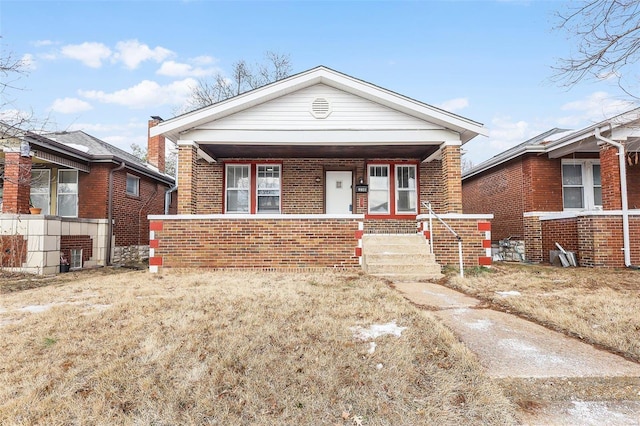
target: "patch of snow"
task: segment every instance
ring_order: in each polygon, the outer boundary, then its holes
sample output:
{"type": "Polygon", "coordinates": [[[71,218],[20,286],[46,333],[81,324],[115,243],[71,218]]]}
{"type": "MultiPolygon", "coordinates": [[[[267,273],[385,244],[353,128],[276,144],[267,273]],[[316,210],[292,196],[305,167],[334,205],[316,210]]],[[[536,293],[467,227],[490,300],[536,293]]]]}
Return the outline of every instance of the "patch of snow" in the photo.
{"type": "Polygon", "coordinates": [[[575,400],[571,401],[574,407],[567,410],[571,417],[573,422],[575,419],[576,424],[587,425],[616,424],[639,424],[637,423],[626,423],[631,419],[619,412],[613,411],[608,408],[604,402],[596,401],[581,401],[575,400]]]}
{"type": "Polygon", "coordinates": [[[513,296],[519,296],[522,294],[518,291],[496,291],[495,293],[499,295],[504,297],[513,296]]]}
{"type": "Polygon", "coordinates": [[[549,355],[542,351],[537,347],[519,339],[500,339],[497,345],[515,353],[518,353],[526,357],[530,363],[537,365],[558,364],[562,365],[567,363],[566,359],[562,357],[554,355],[549,355]]]}
{"type": "Polygon", "coordinates": [[[367,341],[385,335],[392,335],[400,337],[402,332],[408,327],[401,327],[397,326],[395,320],[391,322],[386,324],[373,324],[368,328],[364,328],[360,326],[352,327],[350,329],[353,333],[354,337],[360,340],[367,341]]]}
{"type": "Polygon", "coordinates": [[[377,346],[375,342],[370,342],[370,347],[368,351],[369,354],[373,354],[375,351],[377,346]]]}
{"type": "Polygon", "coordinates": [[[470,323],[466,323],[467,327],[471,329],[483,331],[488,329],[494,324],[493,321],[486,319],[480,319],[470,323]]]}
{"type": "Polygon", "coordinates": [[[69,147],[77,150],[83,152],[87,153],[89,150],[89,148],[83,145],[76,144],[70,143],[63,143],[63,145],[65,145],[69,147]]]}
{"type": "Polygon", "coordinates": [[[379,370],[383,368],[383,364],[382,363],[378,363],[376,366],[377,369],[379,370]]]}
{"type": "Polygon", "coordinates": [[[51,307],[55,305],[56,304],[48,304],[44,305],[31,305],[23,307],[17,310],[21,311],[33,313],[40,313],[50,309],[51,307]]]}

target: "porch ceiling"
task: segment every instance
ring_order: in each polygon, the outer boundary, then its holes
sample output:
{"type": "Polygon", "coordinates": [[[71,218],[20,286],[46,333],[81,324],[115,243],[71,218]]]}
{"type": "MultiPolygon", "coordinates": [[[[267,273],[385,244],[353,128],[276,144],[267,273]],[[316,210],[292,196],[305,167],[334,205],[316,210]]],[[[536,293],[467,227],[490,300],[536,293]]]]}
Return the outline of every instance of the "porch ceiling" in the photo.
{"type": "Polygon", "coordinates": [[[320,145],[307,145],[303,146],[295,145],[256,145],[218,144],[212,145],[200,144],[200,148],[207,154],[217,160],[223,160],[227,158],[407,158],[423,160],[438,150],[439,145],[398,145],[394,146],[384,145],[352,146],[320,145]]]}

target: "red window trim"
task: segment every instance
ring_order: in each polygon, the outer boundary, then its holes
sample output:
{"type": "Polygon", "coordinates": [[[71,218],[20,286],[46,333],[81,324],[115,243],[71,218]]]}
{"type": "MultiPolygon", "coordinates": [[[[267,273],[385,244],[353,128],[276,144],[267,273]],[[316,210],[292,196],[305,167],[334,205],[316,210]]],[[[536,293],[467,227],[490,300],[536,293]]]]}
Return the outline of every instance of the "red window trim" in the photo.
{"type": "Polygon", "coordinates": [[[365,214],[365,218],[370,219],[414,219],[420,213],[420,166],[418,161],[372,161],[366,163],[366,176],[368,182],[369,176],[369,166],[388,166],[389,170],[389,199],[390,209],[388,214],[382,214],[368,213],[369,205],[367,202],[367,211],[365,214]],[[397,165],[408,165],[416,167],[416,185],[417,207],[417,213],[408,213],[398,214],[396,211],[396,191],[395,173],[397,165]]]}
{"type": "Polygon", "coordinates": [[[280,167],[280,213],[282,213],[283,191],[282,192],[283,182],[283,160],[274,160],[266,159],[264,160],[256,160],[244,161],[240,160],[224,161],[223,177],[223,189],[222,210],[224,214],[242,214],[244,213],[227,212],[226,207],[226,198],[227,192],[226,183],[227,165],[242,165],[249,166],[250,182],[250,199],[249,214],[257,214],[257,165],[276,165],[280,167]]]}

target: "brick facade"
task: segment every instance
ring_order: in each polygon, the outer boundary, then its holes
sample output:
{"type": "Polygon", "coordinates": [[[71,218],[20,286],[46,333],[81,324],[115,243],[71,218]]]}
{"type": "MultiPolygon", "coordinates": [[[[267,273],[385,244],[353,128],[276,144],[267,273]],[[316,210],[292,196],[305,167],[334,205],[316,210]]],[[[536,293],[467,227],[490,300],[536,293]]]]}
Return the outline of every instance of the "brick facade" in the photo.
{"type": "MultiPolygon", "coordinates": [[[[439,190],[442,177],[442,162],[436,161],[418,165],[416,160],[390,159],[373,159],[355,158],[351,159],[307,158],[293,159],[229,159],[226,163],[265,163],[282,165],[281,189],[283,214],[324,214],[324,177],[326,171],[352,171],[354,183],[360,178],[367,180],[366,167],[367,163],[416,164],[418,168],[420,201],[430,200],[435,211],[444,212],[443,195],[439,190]]],[[[180,178],[179,183],[178,214],[220,214],[224,212],[224,177],[225,163],[208,163],[204,160],[197,160],[196,148],[189,146],[180,146],[180,178]],[[194,178],[182,179],[183,173],[188,173],[189,169],[193,171],[194,178]],[[184,191],[196,191],[186,195],[184,191]]],[[[356,194],[353,214],[367,214],[367,194],[356,194]]],[[[419,207],[420,212],[425,213],[424,207],[419,207]]]]}
{"type": "Polygon", "coordinates": [[[32,165],[30,156],[22,156],[20,152],[5,151],[4,178],[4,190],[2,208],[2,213],[13,213],[28,214],[30,203],[30,189],[31,169],[32,165]]]}
{"type": "MultiPolygon", "coordinates": [[[[490,246],[491,236],[491,224],[488,219],[463,218],[448,217],[444,214],[444,220],[461,238],[462,242],[463,260],[465,267],[478,266],[478,265],[487,266],[491,264],[490,246]]],[[[433,251],[436,257],[436,261],[442,265],[459,265],[459,250],[457,238],[438,220],[433,217],[432,221],[433,233],[433,251]]],[[[425,232],[425,236],[429,239],[429,224],[427,215],[422,215],[418,220],[419,228],[425,232]]]]}
{"type": "Polygon", "coordinates": [[[558,250],[556,243],[560,244],[566,251],[574,252],[579,260],[580,256],[580,250],[578,238],[578,229],[577,231],[578,221],[576,217],[563,219],[553,220],[546,220],[541,222],[542,248],[542,258],[544,262],[550,262],[549,253],[550,250],[558,250]]]}
{"type": "Polygon", "coordinates": [[[359,260],[356,255],[358,219],[304,218],[281,218],[277,219],[225,217],[183,219],[167,219],[153,219],[151,228],[154,236],[151,246],[154,252],[150,260],[150,266],[174,267],[237,268],[300,268],[315,267],[327,268],[359,267],[359,260]]]}
{"type": "Polygon", "coordinates": [[[525,260],[536,263],[542,262],[544,258],[543,254],[542,233],[542,227],[540,219],[538,216],[525,216],[523,219],[524,223],[525,255],[525,260]]]}
{"type": "Polygon", "coordinates": [[[82,249],[82,264],[93,257],[93,241],[91,236],[87,235],[62,235],[60,243],[60,250],[70,262],[71,260],[71,249],[82,249]]]}
{"type": "Polygon", "coordinates": [[[603,210],[616,210],[622,208],[620,177],[620,172],[618,148],[606,144],[601,146],[600,153],[601,176],[602,194],[603,210]]]}
{"type": "Polygon", "coordinates": [[[440,191],[442,194],[441,203],[442,201],[442,210],[446,213],[462,213],[462,197],[461,174],[461,159],[460,146],[444,145],[441,150],[442,156],[440,182],[440,191]]]}

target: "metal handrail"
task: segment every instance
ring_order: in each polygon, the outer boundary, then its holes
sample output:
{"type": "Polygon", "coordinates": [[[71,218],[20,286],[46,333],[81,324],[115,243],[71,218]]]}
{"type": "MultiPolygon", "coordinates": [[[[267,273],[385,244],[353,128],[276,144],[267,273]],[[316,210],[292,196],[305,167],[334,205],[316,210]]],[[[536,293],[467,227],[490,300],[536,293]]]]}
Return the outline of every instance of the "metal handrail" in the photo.
{"type": "Polygon", "coordinates": [[[428,209],[429,213],[429,234],[430,250],[433,255],[433,233],[432,216],[435,216],[445,227],[449,231],[455,236],[458,242],[459,262],[460,276],[464,277],[463,261],[462,248],[462,237],[456,232],[432,209],[430,200],[425,202],[422,202],[422,206],[428,209]]]}

